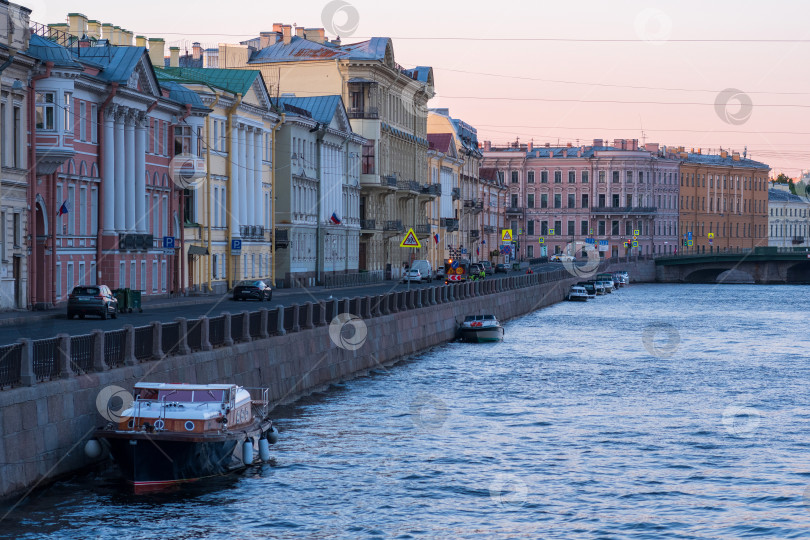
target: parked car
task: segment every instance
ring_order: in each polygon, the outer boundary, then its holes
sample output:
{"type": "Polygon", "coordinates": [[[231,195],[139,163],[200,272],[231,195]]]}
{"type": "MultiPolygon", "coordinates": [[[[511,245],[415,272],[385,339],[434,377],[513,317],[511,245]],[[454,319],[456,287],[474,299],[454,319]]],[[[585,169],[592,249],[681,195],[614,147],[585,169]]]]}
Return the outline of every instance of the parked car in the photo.
{"type": "Polygon", "coordinates": [[[435,274],[435,279],[440,280],[444,280],[446,276],[445,275],[445,270],[443,266],[438,268],[437,267],[435,274]]]}
{"type": "Polygon", "coordinates": [[[509,269],[507,265],[504,263],[499,263],[495,266],[494,273],[508,273],[509,269]]]}
{"type": "Polygon", "coordinates": [[[78,286],[73,289],[68,298],[67,311],[67,318],[72,319],[77,315],[83,319],[88,314],[97,315],[106,320],[110,315],[114,318],[117,318],[118,306],[118,301],[106,285],[99,285],[97,286],[78,286]]]}
{"type": "Polygon", "coordinates": [[[486,275],[492,275],[494,274],[494,270],[493,266],[490,261],[481,261],[481,263],[480,263],[483,267],[485,271],[486,275]]]}
{"type": "Polygon", "coordinates": [[[260,301],[270,301],[272,297],[272,288],[264,282],[260,280],[245,280],[238,283],[233,290],[233,300],[241,300],[254,299],[260,301]]]}
{"type": "Polygon", "coordinates": [[[481,263],[471,263],[469,269],[469,273],[470,277],[479,278],[481,272],[484,268],[481,263]]]}
{"type": "Polygon", "coordinates": [[[564,254],[556,254],[552,256],[551,255],[550,261],[555,262],[568,262],[575,261],[575,257],[570,255],[564,254]]]}
{"type": "Polygon", "coordinates": [[[421,283],[423,277],[420,271],[417,269],[410,268],[412,269],[407,270],[404,275],[402,279],[402,283],[410,282],[414,282],[421,283]]]}
{"type": "Polygon", "coordinates": [[[421,274],[423,279],[429,282],[433,280],[433,272],[431,264],[428,260],[415,260],[410,264],[410,269],[415,269],[419,270],[421,274]]]}

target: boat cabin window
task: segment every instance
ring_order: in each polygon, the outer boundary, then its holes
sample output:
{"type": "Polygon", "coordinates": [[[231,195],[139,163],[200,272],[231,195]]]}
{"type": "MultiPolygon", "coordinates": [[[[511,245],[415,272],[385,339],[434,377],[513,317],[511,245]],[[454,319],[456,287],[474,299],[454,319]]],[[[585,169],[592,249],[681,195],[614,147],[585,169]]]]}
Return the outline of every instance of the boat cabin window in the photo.
{"type": "Polygon", "coordinates": [[[484,320],[495,320],[495,317],[492,315],[485,315],[484,318],[484,320]]]}
{"type": "Polygon", "coordinates": [[[208,402],[221,403],[226,401],[226,390],[220,389],[200,389],[196,390],[174,389],[165,389],[161,390],[149,389],[145,389],[140,391],[138,399],[143,400],[147,400],[171,402],[193,402],[197,403],[208,402]]]}

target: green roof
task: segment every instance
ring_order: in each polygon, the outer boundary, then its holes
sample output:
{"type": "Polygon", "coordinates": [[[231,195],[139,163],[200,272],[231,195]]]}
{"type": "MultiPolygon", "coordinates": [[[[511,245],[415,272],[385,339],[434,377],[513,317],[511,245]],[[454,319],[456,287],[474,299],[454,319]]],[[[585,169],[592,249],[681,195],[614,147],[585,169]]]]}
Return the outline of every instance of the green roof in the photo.
{"type": "Polygon", "coordinates": [[[257,77],[260,76],[260,72],[256,70],[205,68],[168,67],[161,69],[155,69],[158,73],[163,72],[170,76],[190,82],[204,83],[213,87],[236,94],[240,94],[244,96],[250,89],[257,77]]]}

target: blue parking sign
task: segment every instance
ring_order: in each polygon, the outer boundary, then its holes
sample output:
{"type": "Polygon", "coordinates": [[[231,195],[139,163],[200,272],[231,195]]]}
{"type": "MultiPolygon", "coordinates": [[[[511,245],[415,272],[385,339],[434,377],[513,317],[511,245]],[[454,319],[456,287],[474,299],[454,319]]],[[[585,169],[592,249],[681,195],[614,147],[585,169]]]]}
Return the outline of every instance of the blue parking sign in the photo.
{"type": "Polygon", "coordinates": [[[233,252],[237,251],[241,251],[242,244],[242,240],[240,239],[232,239],[231,244],[231,251],[233,252]]]}
{"type": "Polygon", "coordinates": [[[162,247],[165,249],[174,249],[175,247],[175,237],[171,236],[164,236],[162,240],[162,247]]]}

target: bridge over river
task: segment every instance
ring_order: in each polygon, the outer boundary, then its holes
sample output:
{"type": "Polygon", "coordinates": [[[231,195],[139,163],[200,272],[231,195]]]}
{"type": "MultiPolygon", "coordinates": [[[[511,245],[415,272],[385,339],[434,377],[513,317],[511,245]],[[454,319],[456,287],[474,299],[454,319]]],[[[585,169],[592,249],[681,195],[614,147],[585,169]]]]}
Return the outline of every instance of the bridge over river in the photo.
{"type": "Polygon", "coordinates": [[[804,248],[800,250],[771,247],[759,247],[749,251],[726,253],[692,254],[656,258],[656,280],[660,282],[704,283],[759,283],[764,284],[787,283],[810,283],[810,250],[804,248]]]}

